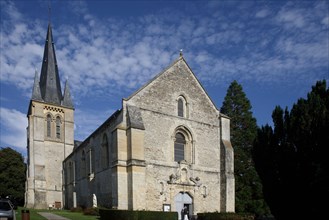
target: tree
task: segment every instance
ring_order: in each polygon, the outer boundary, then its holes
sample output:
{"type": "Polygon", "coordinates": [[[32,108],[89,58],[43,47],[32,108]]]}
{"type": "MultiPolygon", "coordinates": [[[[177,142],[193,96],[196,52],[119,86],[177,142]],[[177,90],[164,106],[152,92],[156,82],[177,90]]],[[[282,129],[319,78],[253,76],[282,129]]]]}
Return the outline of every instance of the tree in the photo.
{"type": "Polygon", "coordinates": [[[6,148],[1,148],[0,151],[0,193],[2,198],[9,196],[15,200],[20,206],[24,204],[25,180],[26,179],[25,172],[26,170],[23,157],[20,153],[8,147],[6,148]]]}
{"type": "Polygon", "coordinates": [[[311,92],[307,94],[307,99],[300,98],[289,113],[287,107],[284,112],[281,107],[277,106],[274,110],[272,116],[274,124],[274,130],[268,125],[259,129],[258,134],[257,141],[255,142],[254,155],[256,166],[264,185],[265,198],[270,206],[273,213],[277,219],[281,219],[294,218],[294,219],[305,218],[320,219],[325,216],[326,206],[323,202],[329,195],[329,164],[326,155],[326,149],[329,142],[328,129],[329,131],[329,90],[326,85],[326,81],[319,81],[312,88],[311,92]]]}
{"type": "Polygon", "coordinates": [[[254,213],[257,215],[262,215],[270,212],[268,207],[263,198],[262,185],[255,168],[251,153],[253,146],[253,144],[257,134],[257,127],[256,120],[252,115],[250,102],[243,91],[242,86],[235,81],[233,81],[227,91],[221,110],[222,113],[228,115],[231,119],[231,140],[234,150],[235,159],[234,159],[236,198],[236,212],[247,212],[254,213]]]}

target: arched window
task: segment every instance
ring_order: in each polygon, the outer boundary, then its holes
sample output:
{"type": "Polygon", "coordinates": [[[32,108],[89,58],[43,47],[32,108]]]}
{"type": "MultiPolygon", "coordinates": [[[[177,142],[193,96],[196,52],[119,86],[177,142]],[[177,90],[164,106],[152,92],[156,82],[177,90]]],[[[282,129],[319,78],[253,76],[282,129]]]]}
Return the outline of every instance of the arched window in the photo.
{"type": "Polygon", "coordinates": [[[186,143],[184,135],[180,133],[176,133],[175,137],[174,150],[174,160],[177,162],[181,161],[185,159],[185,145],[186,143]]]}
{"type": "Polygon", "coordinates": [[[176,128],[172,136],[173,142],[173,150],[171,151],[173,156],[172,158],[175,162],[179,162],[183,160],[188,163],[194,164],[195,163],[194,146],[195,140],[194,140],[192,135],[191,130],[186,127],[181,125],[176,128]]]}
{"type": "Polygon", "coordinates": [[[177,115],[180,117],[188,118],[189,117],[189,113],[188,109],[189,107],[188,103],[186,99],[183,95],[181,95],[176,99],[177,103],[177,115]]]}
{"type": "Polygon", "coordinates": [[[94,150],[91,146],[90,148],[87,152],[88,155],[87,156],[88,158],[86,159],[87,163],[86,168],[87,166],[87,174],[90,178],[93,173],[94,173],[95,169],[95,163],[94,150]]]}
{"type": "Polygon", "coordinates": [[[102,153],[101,158],[102,156],[102,166],[103,168],[107,168],[109,164],[109,150],[108,139],[106,134],[104,134],[102,144],[102,153]]]}
{"type": "Polygon", "coordinates": [[[46,130],[47,134],[47,137],[51,137],[51,115],[48,114],[47,117],[47,132],[46,130]]]}
{"type": "Polygon", "coordinates": [[[56,138],[60,139],[61,137],[61,120],[59,116],[57,116],[56,119],[56,138]]]}
{"type": "Polygon", "coordinates": [[[177,105],[178,109],[178,116],[183,117],[184,117],[184,102],[182,98],[179,98],[178,101],[177,105]]]}

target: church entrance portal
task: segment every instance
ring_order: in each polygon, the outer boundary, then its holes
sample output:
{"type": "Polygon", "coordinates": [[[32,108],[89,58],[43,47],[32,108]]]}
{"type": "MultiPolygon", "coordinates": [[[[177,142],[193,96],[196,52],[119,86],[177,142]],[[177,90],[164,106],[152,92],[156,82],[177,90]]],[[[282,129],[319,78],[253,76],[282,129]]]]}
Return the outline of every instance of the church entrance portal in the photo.
{"type": "Polygon", "coordinates": [[[178,213],[178,220],[184,220],[184,209],[187,210],[189,220],[192,218],[193,212],[193,202],[192,198],[188,193],[184,192],[179,192],[175,197],[175,206],[176,210],[178,213]]]}

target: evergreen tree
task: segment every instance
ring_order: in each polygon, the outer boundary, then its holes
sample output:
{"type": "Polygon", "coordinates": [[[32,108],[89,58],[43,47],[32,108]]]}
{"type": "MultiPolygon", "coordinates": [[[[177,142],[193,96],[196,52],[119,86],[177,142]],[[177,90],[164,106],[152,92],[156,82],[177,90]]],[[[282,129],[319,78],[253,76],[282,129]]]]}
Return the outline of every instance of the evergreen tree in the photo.
{"type": "Polygon", "coordinates": [[[256,120],[252,115],[250,102],[243,91],[243,87],[234,80],[228,88],[221,110],[221,113],[228,115],[231,119],[231,140],[234,150],[235,187],[236,189],[236,212],[245,212],[254,213],[257,215],[262,215],[270,212],[263,198],[262,185],[255,169],[251,153],[252,147],[257,134],[257,127],[256,120]]]}
{"type": "Polygon", "coordinates": [[[307,95],[307,99],[300,98],[293,106],[290,112],[286,109],[284,112],[280,107],[276,107],[272,115],[274,126],[274,131],[268,125],[259,130],[257,140],[255,143],[254,155],[256,166],[264,185],[265,198],[270,206],[273,213],[277,219],[285,219],[292,218],[296,219],[303,218],[320,219],[325,216],[326,206],[323,202],[329,195],[329,165],[325,151],[329,142],[329,90],[326,85],[326,81],[319,81],[312,87],[312,91],[307,95]]]}
{"type": "Polygon", "coordinates": [[[25,167],[24,160],[21,154],[11,148],[7,147],[8,148],[1,148],[0,151],[0,195],[3,199],[8,196],[16,201],[20,205],[24,205],[25,182],[26,177],[25,173],[26,169],[25,167]]]}

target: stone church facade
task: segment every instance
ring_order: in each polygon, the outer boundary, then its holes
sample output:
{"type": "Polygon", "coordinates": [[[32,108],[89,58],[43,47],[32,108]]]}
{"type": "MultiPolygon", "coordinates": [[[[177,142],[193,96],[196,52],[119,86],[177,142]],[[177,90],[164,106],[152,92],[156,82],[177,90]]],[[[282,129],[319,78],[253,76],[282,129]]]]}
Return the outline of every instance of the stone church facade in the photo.
{"type": "Polygon", "coordinates": [[[41,100],[36,99],[33,92],[29,113],[29,155],[27,191],[28,204],[39,207],[38,202],[50,204],[58,200],[66,208],[81,206],[89,207],[94,206],[132,210],[175,211],[179,213],[185,206],[191,215],[201,212],[235,212],[235,195],[233,161],[234,163],[233,149],[230,142],[230,120],[218,110],[181,54],[173,63],[129,97],[122,100],[122,107],[112,115],[84,141],[73,146],[73,105],[67,87],[60,102],[53,103],[46,100],[42,94],[42,70],[40,80],[41,100]],[[63,139],[51,139],[47,138],[47,118],[50,113],[54,124],[58,115],[62,120],[61,129],[63,139]],[[41,169],[44,175],[36,175],[36,169],[41,169]],[[35,105],[40,105],[38,112],[34,110],[35,105]],[[31,129],[39,135],[31,136],[31,129]],[[40,120],[39,124],[35,127],[34,122],[40,120]],[[57,183],[60,188],[54,188],[57,183]]]}
{"type": "Polygon", "coordinates": [[[35,79],[27,116],[28,117],[27,138],[27,154],[28,158],[27,163],[25,202],[25,207],[41,209],[48,208],[50,203],[60,207],[62,206],[63,186],[63,175],[62,162],[72,152],[74,145],[74,109],[69,88],[66,82],[63,95],[62,93],[58,71],[56,58],[52,35],[52,30],[49,23],[46,39],[40,77],[35,72],[35,79]]]}

